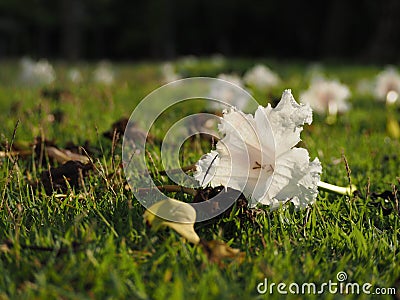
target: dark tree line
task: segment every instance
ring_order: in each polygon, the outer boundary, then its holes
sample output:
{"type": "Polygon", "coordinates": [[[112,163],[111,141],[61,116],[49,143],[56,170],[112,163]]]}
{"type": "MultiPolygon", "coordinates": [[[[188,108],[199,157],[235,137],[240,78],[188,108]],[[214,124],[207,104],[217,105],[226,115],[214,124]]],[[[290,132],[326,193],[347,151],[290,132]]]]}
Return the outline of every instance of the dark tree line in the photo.
{"type": "Polygon", "coordinates": [[[237,56],[268,56],[310,59],[331,58],[341,58],[380,62],[398,62],[400,58],[400,1],[396,0],[377,1],[373,0],[312,0],[306,1],[270,0],[128,0],[0,0],[0,57],[28,55],[35,57],[63,58],[68,60],[109,58],[114,59],[171,58],[186,54],[207,55],[215,53],[237,56]]]}

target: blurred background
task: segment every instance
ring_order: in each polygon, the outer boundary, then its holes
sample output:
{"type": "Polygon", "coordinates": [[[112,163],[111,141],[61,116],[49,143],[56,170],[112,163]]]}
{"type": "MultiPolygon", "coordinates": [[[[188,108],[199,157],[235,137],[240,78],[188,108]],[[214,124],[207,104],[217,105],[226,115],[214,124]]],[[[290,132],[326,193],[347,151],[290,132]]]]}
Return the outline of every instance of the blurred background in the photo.
{"type": "Polygon", "coordinates": [[[302,59],[348,59],[362,62],[395,63],[400,61],[400,1],[396,0],[377,1],[373,0],[281,1],[208,0],[62,0],[0,0],[0,58],[28,56],[39,58],[44,57],[53,59],[78,60],[94,60],[106,58],[114,60],[169,59],[188,54],[201,55],[221,54],[226,56],[245,57],[268,57],[302,59]]]}

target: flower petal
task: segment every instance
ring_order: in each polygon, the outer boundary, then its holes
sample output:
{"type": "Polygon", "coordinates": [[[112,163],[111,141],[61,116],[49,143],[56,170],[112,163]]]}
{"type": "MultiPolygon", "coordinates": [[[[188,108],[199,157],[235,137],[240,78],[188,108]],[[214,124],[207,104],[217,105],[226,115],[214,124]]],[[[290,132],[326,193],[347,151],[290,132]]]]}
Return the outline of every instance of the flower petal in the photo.
{"type": "Polygon", "coordinates": [[[279,205],[289,201],[293,202],[296,208],[303,208],[309,204],[314,202],[318,193],[317,186],[322,170],[321,164],[317,158],[312,162],[309,162],[309,157],[307,149],[298,148],[294,148],[278,158],[271,185],[265,198],[260,201],[260,203],[269,205],[273,208],[277,208],[279,205]]]}
{"type": "Polygon", "coordinates": [[[300,134],[303,128],[301,127],[306,123],[311,125],[312,119],[312,111],[309,105],[298,104],[293,97],[290,89],[284,91],[282,98],[278,105],[274,109],[269,105],[264,109],[268,117],[268,119],[271,125],[274,136],[276,156],[280,155],[296,145],[300,140],[300,134]]]}

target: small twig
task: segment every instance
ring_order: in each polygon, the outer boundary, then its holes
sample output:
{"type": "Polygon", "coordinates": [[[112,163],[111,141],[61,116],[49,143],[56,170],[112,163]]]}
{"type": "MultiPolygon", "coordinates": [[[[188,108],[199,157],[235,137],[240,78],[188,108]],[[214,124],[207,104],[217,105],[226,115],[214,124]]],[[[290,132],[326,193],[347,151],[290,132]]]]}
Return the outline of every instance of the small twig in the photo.
{"type": "Polygon", "coordinates": [[[12,137],[11,142],[9,146],[9,149],[6,150],[11,150],[12,147],[15,140],[16,134],[16,133],[20,120],[18,119],[14,127],[12,137]]]}
{"type": "Polygon", "coordinates": [[[147,192],[157,189],[164,192],[181,192],[194,196],[198,195],[197,194],[197,190],[192,188],[189,188],[177,185],[165,185],[161,186],[157,186],[153,188],[139,188],[136,190],[140,193],[141,192],[147,192]]]}
{"type": "Polygon", "coordinates": [[[342,153],[342,157],[344,161],[347,174],[350,190],[350,195],[352,195],[352,189],[351,191],[352,186],[351,177],[351,170],[349,166],[348,162],[345,155],[343,154],[345,153],[342,153]]]}
{"type": "Polygon", "coordinates": [[[399,202],[397,196],[397,192],[398,192],[397,188],[395,184],[392,184],[392,192],[394,196],[394,198],[396,210],[400,217],[400,213],[399,202]]]}
{"type": "Polygon", "coordinates": [[[211,167],[216,159],[219,155],[218,153],[213,159],[208,167],[206,172],[202,181],[201,186],[203,186],[205,180],[207,175],[209,172],[211,168],[211,167]]]}
{"type": "MultiPolygon", "coordinates": [[[[37,245],[33,245],[19,244],[18,246],[22,249],[43,252],[57,252],[57,255],[64,254],[68,253],[70,248],[71,247],[61,247],[57,249],[56,247],[41,246],[37,245]]],[[[83,250],[82,247],[84,244],[76,242],[71,243],[72,251],[77,252],[83,250]]],[[[12,248],[16,245],[10,240],[7,240],[0,244],[8,248],[12,248]]]]}
{"type": "Polygon", "coordinates": [[[111,166],[112,170],[115,170],[115,156],[114,158],[115,152],[115,148],[116,150],[117,143],[119,139],[119,134],[117,130],[118,129],[114,129],[112,140],[111,157],[111,166]]]}

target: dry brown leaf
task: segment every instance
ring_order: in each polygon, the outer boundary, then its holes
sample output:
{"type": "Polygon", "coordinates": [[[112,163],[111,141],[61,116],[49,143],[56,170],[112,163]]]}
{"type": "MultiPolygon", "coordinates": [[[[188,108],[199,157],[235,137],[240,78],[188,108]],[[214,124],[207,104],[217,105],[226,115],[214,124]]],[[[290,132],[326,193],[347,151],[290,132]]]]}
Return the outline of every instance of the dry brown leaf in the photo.
{"type": "Polygon", "coordinates": [[[60,163],[64,163],[68,161],[78,161],[84,164],[90,163],[90,159],[86,156],[81,155],[76,153],[74,153],[68,150],[61,149],[55,148],[57,147],[49,146],[51,147],[46,147],[46,152],[49,158],[51,158],[55,160],[60,163]]]}
{"type": "Polygon", "coordinates": [[[84,164],[78,161],[71,161],[71,160],[56,168],[52,167],[49,171],[43,171],[41,174],[41,181],[47,194],[50,195],[55,191],[60,191],[65,192],[68,190],[68,186],[78,188],[81,176],[87,175],[87,172],[93,168],[92,163],[84,164]]]}

